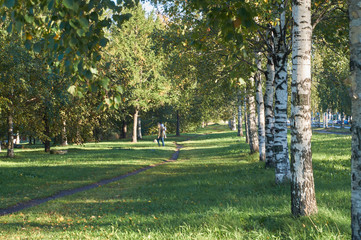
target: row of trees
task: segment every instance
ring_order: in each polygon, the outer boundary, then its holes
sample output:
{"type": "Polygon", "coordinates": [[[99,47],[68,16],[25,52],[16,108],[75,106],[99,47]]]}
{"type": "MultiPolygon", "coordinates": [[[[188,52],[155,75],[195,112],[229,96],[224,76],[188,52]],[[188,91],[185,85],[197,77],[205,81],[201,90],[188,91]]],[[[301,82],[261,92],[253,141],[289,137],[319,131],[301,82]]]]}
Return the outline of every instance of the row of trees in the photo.
{"type": "MultiPolygon", "coordinates": [[[[238,112],[238,120],[244,119],[251,152],[259,152],[260,160],[265,162],[266,166],[275,168],[275,179],[277,183],[291,181],[292,213],[297,216],[317,213],[312,166],[311,139],[311,111],[321,112],[329,109],[350,115],[350,83],[347,79],[348,51],[346,3],[340,0],[330,1],[288,0],[266,1],[153,1],[162,3],[168,17],[147,16],[139,6],[131,10],[123,7],[132,6],[130,1],[118,5],[111,1],[85,1],[81,6],[74,0],[54,1],[19,1],[3,0],[2,16],[5,20],[1,27],[4,48],[11,49],[11,43],[19,40],[21,49],[11,50],[1,64],[1,81],[20,81],[9,88],[5,88],[1,95],[1,114],[6,115],[10,143],[14,121],[18,131],[28,130],[48,144],[51,138],[60,135],[63,140],[69,135],[94,137],[107,131],[117,129],[123,133],[132,118],[133,125],[133,142],[137,139],[140,114],[144,122],[143,126],[152,125],[159,120],[167,121],[176,132],[215,119],[235,119],[238,112]],[[289,152],[287,141],[287,118],[291,116],[291,148],[289,152]],[[327,21],[335,23],[330,26],[327,21]],[[18,87],[23,89],[16,93],[18,87]],[[18,55],[10,53],[18,51],[18,55]]],[[[357,162],[358,131],[356,126],[353,130],[353,159],[357,162]]],[[[359,174],[357,163],[353,164],[353,196],[359,192],[356,185],[359,174]]],[[[353,212],[354,239],[360,238],[356,223],[358,214],[353,212]]],[[[350,13],[351,20],[357,21],[359,5],[355,4],[350,13]]],[[[354,212],[359,210],[357,197],[353,197],[354,212]]],[[[351,66],[358,70],[357,60],[353,60],[351,66]]],[[[353,108],[354,120],[358,109],[353,108]]]]}

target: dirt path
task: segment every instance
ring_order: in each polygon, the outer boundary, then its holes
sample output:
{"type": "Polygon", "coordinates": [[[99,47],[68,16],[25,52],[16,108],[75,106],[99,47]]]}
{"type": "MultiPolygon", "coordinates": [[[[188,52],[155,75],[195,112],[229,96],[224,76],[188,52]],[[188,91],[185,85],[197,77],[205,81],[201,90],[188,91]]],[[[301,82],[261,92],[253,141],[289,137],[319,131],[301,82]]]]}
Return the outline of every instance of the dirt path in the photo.
{"type": "Polygon", "coordinates": [[[351,132],[335,132],[324,130],[313,130],[314,132],[328,134],[344,135],[351,135],[351,132]]]}
{"type": "Polygon", "coordinates": [[[10,214],[32,207],[39,205],[43,203],[63,197],[71,195],[88,190],[101,186],[118,181],[125,178],[138,174],[147,170],[166,163],[175,161],[178,159],[181,147],[183,146],[175,143],[176,145],[176,149],[171,158],[160,163],[150,165],[134,171],[132,172],[108,179],[102,180],[98,182],[84,186],[72,189],[67,190],[63,190],[58,193],[48,197],[39,199],[35,199],[22,203],[20,203],[14,206],[2,209],[0,209],[0,216],[10,214]]]}

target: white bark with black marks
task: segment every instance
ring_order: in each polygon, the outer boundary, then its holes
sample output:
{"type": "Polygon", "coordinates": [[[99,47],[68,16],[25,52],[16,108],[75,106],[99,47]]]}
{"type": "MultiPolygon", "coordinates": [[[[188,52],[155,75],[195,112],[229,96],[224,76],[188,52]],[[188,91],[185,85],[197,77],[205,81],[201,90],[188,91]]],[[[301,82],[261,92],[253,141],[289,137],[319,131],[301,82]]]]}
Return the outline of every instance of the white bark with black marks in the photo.
{"type": "Polygon", "coordinates": [[[350,29],[350,61],[352,100],[352,144],[351,167],[351,218],[352,240],[361,239],[361,37],[361,4],[359,0],[349,0],[349,7],[350,29]]]}
{"type": "Polygon", "coordinates": [[[240,95],[238,97],[238,120],[237,118],[238,122],[238,132],[237,136],[239,136],[243,137],[243,131],[242,127],[243,123],[242,114],[242,101],[240,95]]]}
{"type": "Polygon", "coordinates": [[[248,118],[249,136],[249,140],[250,152],[253,153],[257,152],[259,150],[258,133],[257,123],[256,110],[256,105],[255,98],[253,94],[254,82],[254,78],[253,75],[250,79],[250,86],[251,86],[250,90],[251,90],[249,94],[248,95],[248,102],[249,114],[248,118]]]}
{"type": "Polygon", "coordinates": [[[274,139],[274,114],[273,110],[274,90],[274,83],[275,71],[273,59],[271,55],[267,57],[267,66],[266,81],[265,104],[265,140],[265,144],[266,166],[271,168],[275,167],[275,160],[273,151],[274,139]]]}
{"type": "MultiPolygon", "coordinates": [[[[287,118],[288,96],[287,66],[288,54],[289,54],[286,41],[285,16],[285,9],[280,16],[280,23],[276,26],[275,37],[275,56],[274,60],[275,68],[275,99],[274,114],[275,118],[274,127],[274,145],[273,149],[275,161],[275,180],[277,184],[289,181],[290,177],[290,168],[287,137],[287,118]]],[[[282,4],[280,8],[284,8],[282,4]]]]}
{"type": "Polygon", "coordinates": [[[249,112],[247,106],[248,98],[245,98],[244,101],[244,108],[245,124],[245,129],[246,139],[246,143],[250,144],[249,143],[249,124],[248,126],[249,112]]]}
{"type": "Polygon", "coordinates": [[[292,61],[293,65],[292,72],[292,94],[291,117],[292,121],[291,126],[291,171],[292,175],[291,182],[291,207],[293,216],[306,216],[314,214],[318,212],[316,201],[312,163],[311,140],[312,135],[311,122],[311,54],[312,36],[311,13],[311,0],[294,0],[292,6],[292,13],[294,22],[293,27],[293,40],[292,61]]]}
{"type": "MultiPolygon", "coordinates": [[[[256,76],[255,74],[256,90],[256,98],[258,117],[258,131],[259,151],[259,160],[263,162],[266,160],[265,135],[265,112],[263,95],[262,84],[262,80],[260,71],[257,71],[256,76]]],[[[260,54],[256,53],[256,64],[259,69],[261,68],[260,54]]]]}

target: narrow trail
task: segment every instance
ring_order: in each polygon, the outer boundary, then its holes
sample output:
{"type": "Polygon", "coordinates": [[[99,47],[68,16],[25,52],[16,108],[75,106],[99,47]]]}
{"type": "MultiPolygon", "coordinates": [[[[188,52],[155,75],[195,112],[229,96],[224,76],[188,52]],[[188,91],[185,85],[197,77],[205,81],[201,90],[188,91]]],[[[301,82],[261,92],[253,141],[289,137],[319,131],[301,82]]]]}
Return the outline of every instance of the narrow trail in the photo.
{"type": "Polygon", "coordinates": [[[351,135],[351,132],[336,132],[324,130],[313,130],[314,132],[328,134],[344,135],[351,135]]]}
{"type": "Polygon", "coordinates": [[[150,165],[133,171],[128,173],[108,179],[102,180],[98,182],[80,187],[72,189],[67,190],[63,190],[51,196],[44,198],[38,199],[34,199],[6,208],[0,209],[0,216],[2,216],[18,212],[18,211],[39,205],[46,202],[74,194],[92,189],[101,186],[118,181],[125,178],[132,176],[153,168],[167,163],[176,161],[179,156],[180,150],[183,146],[176,143],[176,149],[171,158],[160,163],[150,165]]]}

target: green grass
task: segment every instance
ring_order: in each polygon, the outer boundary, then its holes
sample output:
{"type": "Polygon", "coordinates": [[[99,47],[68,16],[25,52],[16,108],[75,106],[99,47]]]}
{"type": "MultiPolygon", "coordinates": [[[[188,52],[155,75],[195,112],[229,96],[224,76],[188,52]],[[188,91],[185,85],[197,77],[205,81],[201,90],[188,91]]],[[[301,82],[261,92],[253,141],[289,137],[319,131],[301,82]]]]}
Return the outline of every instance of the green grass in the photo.
{"type": "MultiPolygon", "coordinates": [[[[263,164],[258,162],[257,155],[249,155],[248,147],[241,138],[237,137],[235,132],[227,131],[225,127],[220,125],[214,125],[200,131],[201,135],[184,142],[178,161],[159,166],[135,176],[92,190],[56,200],[12,215],[0,217],[0,239],[118,239],[350,239],[350,136],[329,135],[313,133],[313,156],[316,191],[319,210],[319,214],[310,218],[306,217],[295,219],[290,213],[290,188],[287,184],[279,186],[274,183],[274,169],[264,169],[263,164]]],[[[118,143],[106,143],[103,150],[92,149],[95,145],[88,146],[90,152],[103,151],[100,155],[108,157],[109,145],[117,144],[130,149],[127,157],[122,156],[126,152],[119,154],[119,159],[123,159],[119,165],[126,162],[125,158],[140,159],[137,166],[127,163],[136,168],[149,159],[146,163],[159,161],[170,157],[172,148],[164,148],[164,156],[152,155],[146,150],[154,147],[153,143],[142,142],[136,145],[120,142],[118,143]]],[[[75,151],[73,155],[79,157],[76,165],[85,167],[92,162],[92,154],[83,157],[84,151],[75,151]]],[[[177,141],[186,140],[187,136],[177,141]]]]}
{"type": "Polygon", "coordinates": [[[35,146],[28,146],[28,148],[23,150],[15,150],[16,157],[12,159],[6,158],[6,151],[0,152],[0,208],[4,208],[30,199],[46,197],[65,189],[70,189],[127,173],[139,168],[168,159],[174,150],[175,145],[172,142],[176,139],[170,136],[166,141],[166,147],[158,147],[156,143],[152,142],[152,138],[148,137],[136,144],[132,144],[128,141],[93,143],[89,143],[82,145],[73,145],[62,148],[58,147],[53,149],[67,149],[69,154],[63,155],[53,155],[44,152],[41,145],[35,146]]]}

